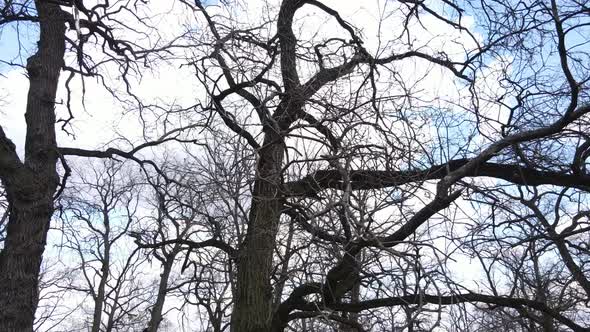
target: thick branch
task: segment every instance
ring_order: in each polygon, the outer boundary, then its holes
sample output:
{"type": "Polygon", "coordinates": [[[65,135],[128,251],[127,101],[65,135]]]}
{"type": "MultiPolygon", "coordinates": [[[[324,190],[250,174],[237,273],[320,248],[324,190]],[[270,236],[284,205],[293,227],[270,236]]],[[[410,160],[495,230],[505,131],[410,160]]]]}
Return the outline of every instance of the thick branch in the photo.
{"type": "Polygon", "coordinates": [[[358,264],[356,256],[363,248],[368,246],[379,247],[392,247],[400,243],[413,233],[423,224],[435,214],[447,207],[460,196],[461,191],[457,191],[448,195],[437,195],[434,200],[421,209],[394,233],[388,236],[349,244],[341,261],[336,265],[327,273],[325,283],[322,290],[325,303],[329,304],[334,302],[351,289],[358,274],[358,264]]]}
{"type": "MultiPolygon", "coordinates": [[[[518,165],[509,165],[487,162],[479,165],[467,172],[464,176],[469,177],[490,177],[507,181],[515,184],[532,186],[545,185],[551,185],[576,188],[586,190],[590,189],[590,176],[569,174],[562,172],[555,172],[541,171],[518,165]]],[[[350,185],[353,190],[376,189],[399,186],[405,184],[428,180],[441,179],[450,173],[466,165],[471,159],[460,159],[449,161],[448,163],[434,166],[421,170],[393,171],[363,170],[355,170],[350,172],[350,185]]],[[[344,189],[344,183],[341,172],[334,170],[322,170],[309,175],[300,180],[286,183],[285,188],[286,194],[292,196],[308,196],[313,195],[325,189],[344,189]]]]}
{"type": "Polygon", "coordinates": [[[13,176],[20,169],[24,166],[16,152],[16,148],[14,144],[5,134],[2,127],[0,125],[0,177],[3,181],[7,181],[9,177],[13,176]]]}
{"type": "MultiPolygon", "coordinates": [[[[473,293],[466,294],[443,296],[419,294],[363,301],[356,303],[334,303],[326,307],[321,303],[314,303],[296,304],[294,309],[305,311],[316,311],[320,308],[324,307],[328,309],[347,312],[358,312],[366,310],[384,307],[398,306],[414,304],[426,304],[451,305],[461,303],[482,303],[518,309],[524,307],[537,310],[549,315],[561,323],[576,331],[590,331],[590,328],[580,326],[567,317],[563,315],[541,302],[526,299],[495,296],[473,293]]],[[[296,316],[290,315],[289,320],[296,318],[296,316]]]]}
{"type": "Polygon", "coordinates": [[[301,0],[286,0],[282,2],[278,18],[277,29],[281,51],[280,61],[282,77],[286,92],[289,93],[299,88],[300,84],[299,76],[297,71],[296,56],[296,45],[297,41],[292,29],[293,18],[297,9],[301,7],[305,2],[301,0]]]}
{"type": "Polygon", "coordinates": [[[451,203],[460,197],[462,191],[457,191],[449,195],[438,196],[431,202],[418,211],[412,218],[391,235],[378,239],[362,242],[363,245],[378,246],[390,247],[395,245],[404,240],[411,235],[415,233],[417,229],[434,215],[440,211],[449,207],[451,203]]]}
{"type": "Polygon", "coordinates": [[[191,249],[198,249],[211,247],[219,249],[223,251],[229,255],[232,259],[237,257],[237,251],[232,247],[228,244],[223,241],[215,239],[209,239],[204,241],[198,242],[193,241],[184,239],[178,239],[168,240],[156,243],[150,244],[145,243],[141,243],[137,236],[135,243],[141,248],[159,248],[168,245],[174,244],[178,244],[183,245],[191,249]]]}

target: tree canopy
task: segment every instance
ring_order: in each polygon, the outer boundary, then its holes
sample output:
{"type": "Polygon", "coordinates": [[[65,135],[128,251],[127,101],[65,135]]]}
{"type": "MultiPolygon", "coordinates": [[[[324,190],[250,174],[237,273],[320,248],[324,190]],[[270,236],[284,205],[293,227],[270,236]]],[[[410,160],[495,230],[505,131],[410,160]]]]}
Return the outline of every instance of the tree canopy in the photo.
{"type": "Polygon", "coordinates": [[[9,52],[0,58],[1,87],[0,176],[2,187],[0,230],[0,331],[9,331],[291,331],[590,331],[590,174],[587,168],[590,151],[590,2],[583,0],[512,1],[412,0],[361,2],[326,0],[203,1],[9,0],[0,5],[0,38],[7,40],[9,52]]]}

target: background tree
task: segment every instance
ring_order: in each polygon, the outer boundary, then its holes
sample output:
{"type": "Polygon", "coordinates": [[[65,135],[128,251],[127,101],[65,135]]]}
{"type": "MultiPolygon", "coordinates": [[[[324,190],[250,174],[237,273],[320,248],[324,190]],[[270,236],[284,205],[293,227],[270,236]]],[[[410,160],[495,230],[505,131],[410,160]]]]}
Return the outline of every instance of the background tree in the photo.
{"type": "Polygon", "coordinates": [[[65,192],[60,200],[64,243],[61,252],[65,264],[75,276],[59,286],[91,300],[89,319],[85,324],[90,331],[96,332],[101,331],[138,330],[147,317],[146,310],[149,306],[154,290],[151,285],[146,282],[149,278],[146,272],[145,256],[139,254],[127,235],[138,223],[141,187],[125,163],[106,162],[87,168],[84,174],[79,175],[79,181],[71,181],[69,190],[65,192]]]}
{"type": "Polygon", "coordinates": [[[221,132],[204,140],[204,153],[192,154],[190,150],[185,151],[188,156],[181,165],[174,166],[168,174],[175,174],[174,183],[156,185],[158,213],[156,218],[133,234],[139,247],[153,250],[152,255],[163,263],[163,269],[161,274],[163,282],[166,275],[177,275],[166,286],[166,291],[159,294],[148,329],[155,329],[157,317],[166,296],[185,310],[188,320],[195,322],[195,326],[214,331],[228,331],[235,289],[235,248],[240,242],[244,229],[244,223],[252,178],[252,157],[239,141],[221,132]]]}

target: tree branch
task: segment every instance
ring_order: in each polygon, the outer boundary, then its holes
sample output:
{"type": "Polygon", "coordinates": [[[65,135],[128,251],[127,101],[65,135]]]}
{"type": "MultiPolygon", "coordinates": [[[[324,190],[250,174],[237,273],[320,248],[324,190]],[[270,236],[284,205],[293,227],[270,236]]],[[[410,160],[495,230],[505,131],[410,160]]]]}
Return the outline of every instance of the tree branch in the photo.
{"type": "MultiPolygon", "coordinates": [[[[490,177],[507,181],[514,184],[531,186],[550,185],[590,190],[590,175],[569,174],[564,172],[555,172],[541,171],[523,166],[485,162],[468,171],[464,176],[469,177],[490,177]]],[[[350,172],[350,185],[353,190],[379,189],[428,180],[440,179],[466,165],[471,159],[456,159],[447,163],[420,170],[392,171],[366,170],[354,170],[350,172]]],[[[333,189],[344,190],[344,183],[341,172],[335,170],[319,170],[297,181],[287,182],[284,186],[285,193],[290,196],[312,196],[325,189],[333,189]]]]}
{"type": "MultiPolygon", "coordinates": [[[[465,294],[442,296],[435,295],[419,294],[363,301],[356,303],[334,303],[327,306],[322,303],[308,302],[304,304],[294,304],[293,309],[305,311],[316,311],[320,308],[325,308],[333,310],[348,312],[358,312],[382,307],[401,306],[413,304],[425,304],[452,305],[460,303],[482,303],[501,306],[505,307],[516,308],[526,307],[540,311],[549,315],[561,323],[569,327],[575,331],[590,331],[590,328],[580,326],[567,317],[552,309],[544,303],[527,299],[496,296],[474,293],[467,293],[465,294]]],[[[297,318],[296,316],[289,315],[289,320],[297,318]]]]}
{"type": "Polygon", "coordinates": [[[151,244],[141,243],[139,239],[139,235],[135,237],[135,234],[129,234],[136,239],[135,243],[141,248],[159,248],[167,245],[174,244],[179,244],[184,245],[191,249],[198,249],[210,247],[213,247],[221,250],[228,254],[229,257],[233,259],[237,257],[237,251],[232,247],[228,244],[223,241],[215,239],[209,239],[204,241],[198,242],[193,241],[184,239],[173,239],[151,244]]]}

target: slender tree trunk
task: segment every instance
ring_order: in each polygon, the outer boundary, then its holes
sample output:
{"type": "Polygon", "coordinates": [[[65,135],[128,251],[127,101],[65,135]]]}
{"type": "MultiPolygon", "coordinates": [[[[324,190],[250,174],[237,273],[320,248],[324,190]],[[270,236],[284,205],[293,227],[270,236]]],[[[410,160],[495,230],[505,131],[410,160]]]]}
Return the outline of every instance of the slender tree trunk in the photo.
{"type": "Polygon", "coordinates": [[[25,160],[23,164],[15,153],[14,145],[0,131],[0,177],[6,190],[9,207],[9,219],[4,247],[0,254],[0,331],[7,332],[32,331],[38,299],[38,278],[50,220],[54,210],[53,199],[58,182],[58,175],[56,171],[57,153],[55,134],[55,119],[54,104],[60,71],[62,67],[65,47],[65,30],[64,17],[58,4],[40,0],[35,2],[39,17],[40,35],[37,52],[28,59],[27,68],[30,84],[25,117],[27,126],[25,146],[25,160]]]}
{"type": "MultiPolygon", "coordinates": [[[[108,237],[108,227],[103,238],[105,248],[103,254],[103,259],[101,263],[101,276],[98,287],[96,295],[94,299],[95,304],[94,308],[92,325],[91,330],[93,332],[100,332],[100,330],[102,319],[103,307],[105,303],[105,295],[106,285],[109,278],[110,252],[110,240],[108,237]]],[[[91,287],[93,285],[88,285],[91,287]]]]}
{"type": "Polygon", "coordinates": [[[162,320],[162,313],[166,297],[168,290],[168,282],[169,278],[173,265],[174,261],[179,249],[175,246],[172,252],[168,256],[163,266],[163,271],[160,279],[157,296],[155,303],[151,310],[151,316],[148,325],[147,329],[143,330],[146,332],[157,332],[157,331],[162,320]]]}
{"type": "MultiPolygon", "coordinates": [[[[542,303],[547,304],[547,296],[546,283],[547,277],[543,275],[540,268],[539,259],[536,248],[536,242],[532,241],[530,246],[530,250],[533,264],[534,278],[536,285],[535,296],[535,300],[536,300],[542,303]]],[[[542,313],[542,324],[543,332],[554,332],[553,320],[551,316],[545,313],[542,313]]]]}
{"type": "Polygon", "coordinates": [[[110,309],[108,312],[108,317],[104,331],[105,332],[111,332],[116,331],[115,325],[116,321],[116,314],[118,309],[120,309],[121,289],[121,287],[116,287],[113,298],[112,305],[111,307],[110,305],[110,309]]]}
{"type": "Polygon", "coordinates": [[[274,310],[277,309],[281,302],[282,296],[284,289],[285,284],[288,278],[289,267],[289,263],[291,255],[291,247],[293,239],[294,231],[294,224],[292,221],[289,226],[288,234],[285,245],[285,252],[284,259],[282,263],[281,271],[279,275],[279,282],[276,284],[274,292],[274,310]]]}

